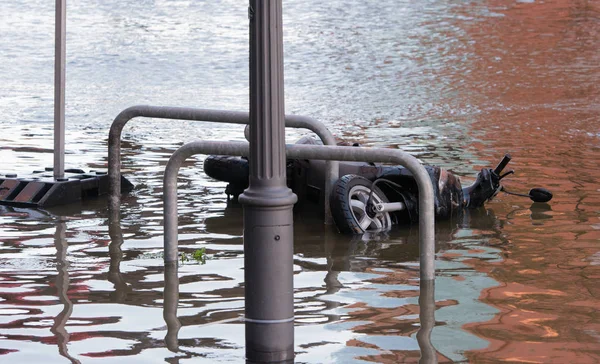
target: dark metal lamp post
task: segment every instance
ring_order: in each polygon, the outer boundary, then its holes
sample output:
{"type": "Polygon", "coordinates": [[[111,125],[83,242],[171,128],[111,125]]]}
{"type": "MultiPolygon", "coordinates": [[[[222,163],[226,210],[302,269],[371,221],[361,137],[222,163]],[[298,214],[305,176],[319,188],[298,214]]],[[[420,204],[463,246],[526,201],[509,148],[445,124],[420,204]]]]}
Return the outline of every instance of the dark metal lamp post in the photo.
{"type": "Polygon", "coordinates": [[[293,260],[293,206],[298,199],[286,185],[284,114],[282,0],[250,0],[249,12],[250,32],[250,170],[249,188],[238,198],[244,207],[245,300],[246,358],[249,363],[264,363],[293,362],[294,354],[293,260]]]}

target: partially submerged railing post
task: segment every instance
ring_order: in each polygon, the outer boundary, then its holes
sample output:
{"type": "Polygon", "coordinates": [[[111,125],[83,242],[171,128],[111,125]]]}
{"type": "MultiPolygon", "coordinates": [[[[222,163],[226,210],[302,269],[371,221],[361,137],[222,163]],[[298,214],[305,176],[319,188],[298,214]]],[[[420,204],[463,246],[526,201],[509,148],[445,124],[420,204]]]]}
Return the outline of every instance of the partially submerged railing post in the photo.
{"type": "Polygon", "coordinates": [[[438,364],[437,352],[431,341],[431,334],[435,325],[435,280],[420,280],[419,305],[419,311],[420,327],[416,335],[421,354],[419,364],[438,364]]]}
{"type": "MultiPolygon", "coordinates": [[[[403,166],[412,172],[418,187],[419,214],[420,280],[435,280],[435,219],[433,186],[426,170],[416,158],[405,152],[395,149],[302,145],[287,145],[286,152],[287,158],[298,159],[328,160],[389,163],[403,166]]],[[[164,178],[164,207],[165,249],[165,262],[177,260],[177,193],[176,188],[177,174],[181,165],[188,157],[198,154],[233,155],[248,156],[248,144],[241,142],[219,142],[197,141],[188,143],[176,150],[167,163],[164,178]]]]}
{"type": "MultiPolygon", "coordinates": [[[[378,162],[402,165],[411,171],[417,183],[419,204],[419,231],[420,271],[421,289],[431,290],[426,293],[427,301],[431,301],[433,296],[433,284],[429,285],[435,279],[434,196],[433,187],[427,171],[416,158],[400,150],[394,149],[366,148],[327,146],[303,145],[287,145],[287,158],[298,159],[332,160],[345,161],[378,162]]],[[[165,264],[177,262],[178,252],[177,175],[182,164],[188,157],[198,154],[233,155],[249,156],[249,147],[247,143],[237,142],[219,142],[198,141],[188,143],[176,150],[167,163],[164,178],[164,251],[165,264]]],[[[430,333],[431,324],[421,332],[421,339],[426,341],[430,333]]],[[[432,305],[430,305],[428,311],[423,313],[424,317],[431,321],[432,305]]],[[[431,349],[424,346],[425,358],[431,358],[431,349]]],[[[276,275],[270,278],[276,282],[280,276],[276,275]]],[[[268,297],[275,292],[262,292],[268,297]]],[[[293,292],[289,292],[289,300],[292,300],[293,292]]],[[[276,320],[269,324],[278,324],[276,320]]]]}
{"type": "Polygon", "coordinates": [[[178,337],[179,331],[182,325],[177,316],[179,292],[178,263],[177,260],[169,263],[165,264],[164,269],[165,285],[163,295],[164,298],[163,317],[167,325],[167,333],[165,337],[166,346],[171,352],[179,352],[178,337]]]}
{"type": "Polygon", "coordinates": [[[251,363],[292,363],[294,358],[293,250],[293,206],[297,200],[296,195],[287,187],[286,180],[285,130],[284,119],[282,4],[282,0],[250,0],[249,14],[250,34],[250,165],[249,186],[238,198],[244,209],[243,226],[244,230],[245,325],[246,360],[251,363]]]}

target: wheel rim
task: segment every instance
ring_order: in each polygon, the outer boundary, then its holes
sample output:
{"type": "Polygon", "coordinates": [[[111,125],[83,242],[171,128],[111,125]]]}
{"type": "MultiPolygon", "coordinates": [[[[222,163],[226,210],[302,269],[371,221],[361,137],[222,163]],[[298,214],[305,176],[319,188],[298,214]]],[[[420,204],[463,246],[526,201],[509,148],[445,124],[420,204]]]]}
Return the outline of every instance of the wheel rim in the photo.
{"type": "MultiPolygon", "coordinates": [[[[371,189],[365,186],[357,185],[350,189],[348,198],[351,205],[351,211],[353,216],[360,228],[364,231],[377,231],[386,230],[391,227],[391,218],[388,212],[378,213],[372,218],[367,214],[367,203],[371,189]]],[[[372,201],[376,203],[381,203],[385,202],[377,192],[372,193],[372,201]]]]}

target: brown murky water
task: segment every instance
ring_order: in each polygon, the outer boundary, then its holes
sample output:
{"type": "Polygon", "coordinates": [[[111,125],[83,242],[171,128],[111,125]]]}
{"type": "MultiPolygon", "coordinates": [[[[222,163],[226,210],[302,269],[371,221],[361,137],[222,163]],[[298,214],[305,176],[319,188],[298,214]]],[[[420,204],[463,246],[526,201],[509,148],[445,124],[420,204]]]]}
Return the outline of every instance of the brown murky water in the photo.
{"type": "MultiPolygon", "coordinates": [[[[515,173],[506,184],[509,189],[524,192],[535,186],[546,186],[556,194],[549,206],[536,206],[522,198],[500,194],[492,203],[458,221],[438,223],[435,326],[431,340],[441,362],[595,363],[600,361],[600,169],[600,6],[595,1],[548,1],[418,2],[389,0],[375,2],[341,1],[315,2],[284,1],[287,112],[308,115],[324,121],[337,135],[370,146],[402,148],[416,154],[423,162],[453,169],[467,184],[479,169],[495,164],[506,151],[512,153],[515,173]]],[[[124,201],[121,229],[109,229],[106,205],[101,201],[48,211],[0,207],[0,361],[25,363],[102,362],[239,362],[243,360],[243,324],[236,320],[243,311],[243,272],[241,208],[227,207],[223,184],[209,179],[202,172],[202,157],[183,167],[180,190],[180,250],[188,253],[205,246],[209,257],[205,266],[187,261],[180,268],[178,351],[171,344],[172,322],[163,320],[164,280],[162,262],[162,171],[174,148],[196,138],[242,140],[241,127],[147,120],[132,122],[124,131],[124,171],[137,187],[124,201]]],[[[240,110],[248,108],[246,4],[233,1],[107,1],[92,3],[69,2],[67,121],[67,166],[92,169],[106,166],[106,140],[110,123],[122,108],[140,103],[240,110]]],[[[350,239],[324,226],[314,212],[295,216],[295,286],[297,363],[414,362],[419,359],[418,251],[416,230],[395,230],[376,239],[350,239]]],[[[38,0],[0,2],[0,48],[1,172],[26,173],[52,163],[52,65],[53,3],[38,0]]],[[[289,131],[290,142],[302,133],[289,131]]]]}

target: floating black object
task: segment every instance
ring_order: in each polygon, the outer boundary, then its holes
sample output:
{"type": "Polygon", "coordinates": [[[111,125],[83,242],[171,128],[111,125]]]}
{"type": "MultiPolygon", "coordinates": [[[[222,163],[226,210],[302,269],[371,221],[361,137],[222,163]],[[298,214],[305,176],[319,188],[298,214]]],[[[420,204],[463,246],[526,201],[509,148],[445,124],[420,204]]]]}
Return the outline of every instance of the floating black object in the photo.
{"type": "Polygon", "coordinates": [[[551,192],[548,190],[544,188],[534,188],[529,191],[529,196],[532,201],[537,202],[543,203],[547,202],[551,200],[553,196],[551,192]]]}

